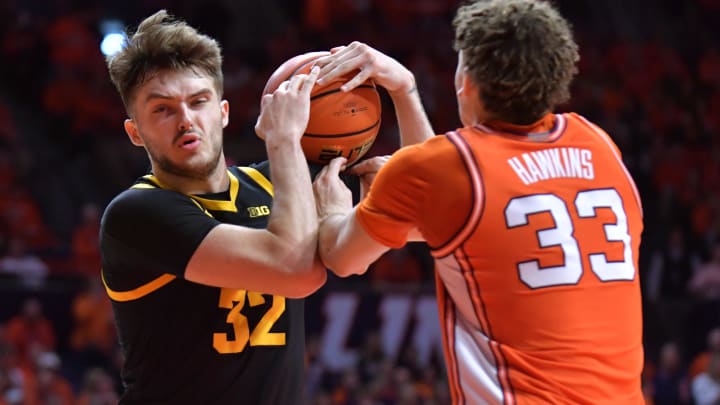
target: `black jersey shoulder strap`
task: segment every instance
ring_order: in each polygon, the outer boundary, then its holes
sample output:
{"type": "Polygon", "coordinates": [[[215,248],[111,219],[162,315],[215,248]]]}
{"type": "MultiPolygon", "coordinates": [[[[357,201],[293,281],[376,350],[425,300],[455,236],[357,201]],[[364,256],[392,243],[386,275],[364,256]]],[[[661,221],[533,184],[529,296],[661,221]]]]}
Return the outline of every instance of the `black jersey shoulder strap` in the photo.
{"type": "Polygon", "coordinates": [[[258,170],[252,167],[238,166],[238,169],[244,173],[254,181],[267,192],[270,196],[274,197],[274,190],[271,181],[264,175],[258,170]]]}

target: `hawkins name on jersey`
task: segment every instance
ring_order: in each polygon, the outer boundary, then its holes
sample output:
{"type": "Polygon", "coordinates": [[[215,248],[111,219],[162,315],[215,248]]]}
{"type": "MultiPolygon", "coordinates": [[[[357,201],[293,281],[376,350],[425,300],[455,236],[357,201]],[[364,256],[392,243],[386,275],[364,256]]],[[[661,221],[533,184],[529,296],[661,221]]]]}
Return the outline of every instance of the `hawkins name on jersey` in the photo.
{"type": "Polygon", "coordinates": [[[560,178],[578,178],[590,180],[594,179],[594,169],[592,161],[592,152],[586,149],[569,147],[559,147],[535,151],[518,156],[514,156],[508,159],[508,163],[523,183],[527,185],[535,183],[539,181],[560,178]]]}

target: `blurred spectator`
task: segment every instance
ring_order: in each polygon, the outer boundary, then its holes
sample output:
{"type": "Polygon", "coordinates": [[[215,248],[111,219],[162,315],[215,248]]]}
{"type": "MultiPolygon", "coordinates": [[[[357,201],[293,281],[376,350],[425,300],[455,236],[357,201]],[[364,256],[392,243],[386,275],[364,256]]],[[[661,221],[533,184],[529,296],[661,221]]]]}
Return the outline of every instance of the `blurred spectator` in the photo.
{"type": "Polygon", "coordinates": [[[13,142],[17,137],[17,132],[14,121],[10,112],[6,104],[0,101],[0,143],[9,142],[13,142]]]}
{"type": "Polygon", "coordinates": [[[10,344],[0,341],[0,404],[6,405],[17,405],[32,404],[36,401],[35,397],[34,382],[33,375],[29,369],[21,367],[18,362],[15,350],[10,344]]]}
{"type": "Polygon", "coordinates": [[[712,354],[720,354],[720,327],[715,327],[707,334],[706,345],[707,345],[705,350],[695,356],[689,367],[688,376],[692,379],[701,373],[707,371],[712,354]]]}
{"type": "Polygon", "coordinates": [[[44,222],[39,209],[36,203],[29,193],[15,181],[13,185],[5,190],[0,195],[0,221],[4,222],[13,236],[18,237],[23,239],[28,247],[34,250],[39,250],[51,248],[56,244],[54,238],[44,222]]]}
{"type": "Polygon", "coordinates": [[[73,327],[70,338],[70,347],[74,350],[80,352],[97,352],[108,359],[112,357],[116,347],[116,332],[111,303],[106,293],[100,277],[93,277],[88,279],[86,288],[74,297],[72,305],[73,327]]]}
{"type": "Polygon", "coordinates": [[[675,342],[667,342],[661,348],[658,364],[652,380],[653,401],[654,405],[675,405],[690,404],[690,399],[689,384],[686,373],[683,368],[680,350],[678,346],[675,342]]]}
{"type": "Polygon", "coordinates": [[[26,250],[25,242],[18,237],[14,237],[9,240],[8,250],[5,256],[0,259],[0,272],[16,275],[25,286],[35,288],[42,286],[48,273],[48,266],[36,255],[26,250]]]}
{"type": "Polygon", "coordinates": [[[82,206],[81,218],[81,222],[74,230],[72,236],[72,259],[75,270],[79,273],[90,277],[97,278],[100,272],[101,265],[99,245],[100,209],[96,204],[89,203],[82,206]]]}
{"type": "Polygon", "coordinates": [[[9,319],[6,325],[6,340],[16,349],[19,363],[30,370],[33,365],[33,355],[38,352],[55,350],[55,331],[51,322],[44,316],[41,302],[35,298],[29,298],[24,301],[22,305],[21,312],[17,315],[9,319]]]}
{"type": "Polygon", "coordinates": [[[305,351],[305,362],[306,366],[305,373],[305,387],[304,392],[306,401],[317,397],[322,391],[322,386],[324,374],[325,371],[320,356],[320,350],[321,340],[319,336],[315,334],[307,337],[305,351]]]}
{"type": "Polygon", "coordinates": [[[119,399],[117,393],[115,392],[112,378],[103,370],[99,368],[89,368],[85,374],[82,389],[79,394],[76,405],[116,405],[119,399]]]}
{"type": "Polygon", "coordinates": [[[35,357],[35,371],[37,382],[36,388],[37,392],[36,397],[38,401],[34,403],[26,401],[25,405],[74,405],[74,395],[69,382],[59,373],[61,362],[60,358],[55,352],[49,351],[37,353],[35,357]]]}
{"type": "Polygon", "coordinates": [[[691,312],[688,314],[686,331],[688,335],[687,344],[689,352],[693,353],[701,349],[705,343],[705,338],[711,329],[720,325],[720,238],[716,238],[710,249],[710,258],[699,266],[688,284],[688,290],[697,299],[692,302],[691,312]]]}
{"type": "Polygon", "coordinates": [[[707,84],[711,84],[717,87],[720,87],[720,54],[716,48],[710,48],[703,54],[700,60],[698,68],[700,80],[701,79],[707,84]]]}
{"type": "Polygon", "coordinates": [[[371,265],[368,273],[371,281],[375,287],[380,288],[391,286],[405,289],[417,288],[422,280],[422,269],[419,259],[407,248],[402,249],[391,250],[383,254],[376,262],[371,265]]]}
{"type": "Polygon", "coordinates": [[[720,353],[713,353],[710,359],[707,369],[692,380],[692,393],[695,405],[720,405],[720,353]]]}
{"type": "Polygon", "coordinates": [[[358,396],[361,394],[362,386],[357,370],[350,368],[352,369],[346,369],[342,374],[340,383],[335,388],[331,394],[331,403],[335,405],[354,404],[358,400],[358,396]]]}
{"type": "MultiPolygon", "coordinates": [[[[699,265],[696,271],[688,284],[689,291],[698,298],[702,300],[720,302],[720,237],[712,245],[709,260],[699,265]]],[[[716,309],[720,310],[720,306],[716,309]]]]}
{"type": "MultiPolygon", "coordinates": [[[[10,234],[4,225],[2,221],[0,221],[0,258],[5,257],[8,251],[9,245],[10,234]]],[[[0,273],[3,272],[1,269],[0,273]]]]}
{"type": "Polygon", "coordinates": [[[664,246],[653,252],[647,278],[647,296],[652,301],[656,301],[661,298],[668,299],[680,299],[686,297],[687,284],[699,260],[696,253],[689,250],[684,229],[679,226],[674,226],[669,232],[664,246]]]}
{"type": "MultiPolygon", "coordinates": [[[[0,141],[0,193],[9,192],[15,183],[15,176],[16,176],[12,154],[5,149],[1,139],[0,141]]],[[[3,202],[0,199],[0,204],[3,202]]]]}
{"type": "Polygon", "coordinates": [[[366,335],[358,362],[357,367],[361,380],[366,383],[376,377],[380,372],[386,360],[382,345],[381,337],[379,333],[371,332],[366,335]]]}
{"type": "MultiPolygon", "coordinates": [[[[51,21],[46,30],[46,40],[49,46],[50,61],[55,65],[64,67],[82,69],[88,66],[89,61],[100,56],[97,44],[97,40],[96,36],[89,27],[90,23],[94,20],[89,12],[83,13],[73,13],[61,14],[51,21]]],[[[85,8],[89,11],[92,8],[85,8]]]]}
{"type": "Polygon", "coordinates": [[[390,378],[384,379],[384,384],[380,385],[380,388],[377,392],[377,397],[382,403],[397,404],[417,404],[418,398],[411,372],[405,367],[399,366],[395,366],[391,368],[390,378]]]}
{"type": "Polygon", "coordinates": [[[419,399],[422,403],[432,403],[437,400],[436,387],[443,382],[437,377],[437,373],[433,367],[426,367],[420,371],[420,377],[414,384],[415,391],[419,399]]]}

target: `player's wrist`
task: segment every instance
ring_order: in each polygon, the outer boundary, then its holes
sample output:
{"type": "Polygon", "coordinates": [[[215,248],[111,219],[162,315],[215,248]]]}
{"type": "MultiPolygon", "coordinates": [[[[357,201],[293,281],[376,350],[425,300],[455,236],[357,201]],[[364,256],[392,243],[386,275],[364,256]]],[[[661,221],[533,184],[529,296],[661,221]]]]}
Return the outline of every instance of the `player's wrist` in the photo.
{"type": "Polygon", "coordinates": [[[396,88],[392,90],[388,90],[388,93],[393,100],[400,98],[406,97],[410,97],[417,93],[417,87],[414,75],[408,71],[408,77],[396,88]]]}
{"type": "Polygon", "coordinates": [[[318,217],[318,221],[321,225],[324,223],[329,221],[342,220],[347,216],[350,211],[344,211],[339,210],[326,213],[319,213],[318,217]]]}
{"type": "Polygon", "coordinates": [[[265,139],[266,147],[268,151],[275,150],[286,150],[284,151],[298,150],[302,151],[300,140],[300,137],[295,134],[275,134],[265,139]]]}

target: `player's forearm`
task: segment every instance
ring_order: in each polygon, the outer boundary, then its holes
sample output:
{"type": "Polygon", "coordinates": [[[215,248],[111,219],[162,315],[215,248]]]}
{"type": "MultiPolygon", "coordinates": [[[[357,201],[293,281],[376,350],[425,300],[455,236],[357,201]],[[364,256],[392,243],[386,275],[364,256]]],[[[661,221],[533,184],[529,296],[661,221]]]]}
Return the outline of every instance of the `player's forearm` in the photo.
{"type": "Polygon", "coordinates": [[[277,237],[282,248],[295,250],[301,256],[297,259],[309,266],[315,258],[317,242],[317,227],[318,221],[310,176],[305,157],[299,144],[289,144],[285,143],[275,144],[268,142],[267,149],[274,191],[274,197],[272,210],[267,229],[277,237]]]}
{"type": "Polygon", "coordinates": [[[401,146],[405,146],[420,143],[429,138],[435,135],[421,101],[418,89],[414,82],[412,86],[409,90],[400,90],[390,93],[393,102],[400,131],[401,146]]]}
{"type": "Polygon", "coordinates": [[[355,274],[362,274],[367,270],[367,266],[360,265],[353,263],[350,251],[346,245],[346,229],[349,216],[352,212],[348,214],[333,214],[321,219],[318,238],[318,249],[320,257],[325,266],[338,276],[345,277],[355,274]]]}

